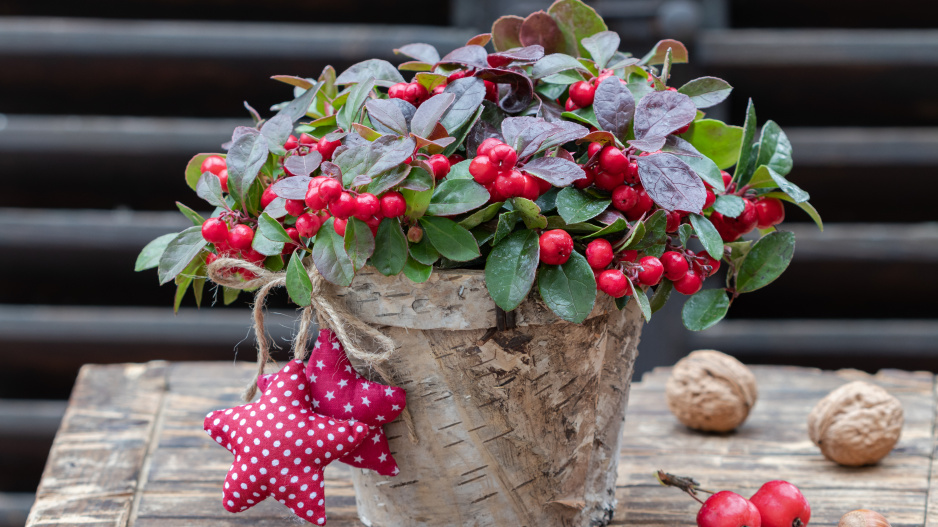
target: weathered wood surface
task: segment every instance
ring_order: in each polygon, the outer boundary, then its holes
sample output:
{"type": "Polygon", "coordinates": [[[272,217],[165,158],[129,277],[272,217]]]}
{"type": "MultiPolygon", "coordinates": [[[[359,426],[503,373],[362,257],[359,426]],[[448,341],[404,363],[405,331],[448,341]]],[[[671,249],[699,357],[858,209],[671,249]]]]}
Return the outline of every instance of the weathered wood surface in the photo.
{"type": "MultiPolygon", "coordinates": [[[[787,479],[801,488],[813,507],[811,525],[835,525],[840,515],[854,508],[873,508],[883,513],[895,527],[917,525],[938,526],[938,467],[934,467],[936,394],[933,374],[888,370],[872,376],[856,371],[824,372],[812,369],[783,367],[753,367],[761,395],[747,422],[733,434],[698,434],[683,427],[669,414],[663,397],[668,369],[657,369],[632,386],[617,483],[619,507],[611,525],[657,526],[694,525],[697,504],[676,490],[658,486],[651,473],[658,469],[695,477],[708,489],[731,489],[748,496],[769,479],[787,479]],[[814,403],[835,387],[860,378],[879,384],[901,399],[907,420],[897,449],[878,466],[857,469],[841,468],[825,460],[807,438],[806,417],[814,403]]],[[[82,372],[52,452],[27,526],[101,525],[155,527],[283,526],[293,524],[286,509],[268,501],[238,516],[225,512],[221,503],[221,483],[231,461],[230,454],[206,440],[200,426],[207,410],[238,404],[241,385],[250,377],[252,366],[227,363],[152,364],[86,367],[82,372]]],[[[359,527],[349,468],[330,464],[326,481],[329,526],[359,527]]]]}

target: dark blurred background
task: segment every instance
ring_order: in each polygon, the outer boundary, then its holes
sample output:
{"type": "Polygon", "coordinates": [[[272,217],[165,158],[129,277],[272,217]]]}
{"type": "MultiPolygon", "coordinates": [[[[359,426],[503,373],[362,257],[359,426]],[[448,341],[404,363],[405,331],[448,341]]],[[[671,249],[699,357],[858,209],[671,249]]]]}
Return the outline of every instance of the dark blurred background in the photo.
{"type": "MultiPolygon", "coordinates": [[[[396,62],[391,49],[413,41],[431,42],[444,53],[489,28],[496,16],[545,10],[549,2],[498,0],[352,0],[336,1],[158,0],[79,2],[52,0],[41,2],[0,0],[0,361],[0,527],[22,526],[78,367],[89,362],[252,359],[246,294],[235,306],[197,308],[189,298],[178,316],[172,315],[173,286],[157,287],[156,272],[133,273],[136,253],[155,236],[185,228],[188,222],[173,207],[176,200],[204,209],[181,175],[194,153],[218,151],[235,125],[248,122],[243,100],[262,111],[292,95],[289,87],[268,79],[274,73],[316,77],[327,63],[340,71],[357,61],[378,56],[396,62]]],[[[827,226],[821,234],[801,211],[789,205],[786,226],[797,234],[796,258],[782,278],[761,292],[743,297],[731,310],[727,321],[696,335],[680,327],[680,301],[673,302],[645,328],[638,371],[673,362],[695,348],[716,348],[749,362],[874,370],[885,367],[938,371],[938,234],[935,200],[938,184],[938,4],[921,0],[894,0],[887,5],[866,0],[764,2],[752,0],[588,0],[622,37],[622,49],[641,55],[659,38],[678,38],[689,46],[692,64],[675,67],[673,86],[703,74],[723,77],[736,88],[730,100],[707,113],[740,125],[748,96],[754,99],[761,123],[772,118],[786,130],[794,146],[793,181],[809,191],[827,226]]],[[[271,331],[277,339],[287,339],[293,328],[293,314],[282,296],[273,300],[271,331]]]]}

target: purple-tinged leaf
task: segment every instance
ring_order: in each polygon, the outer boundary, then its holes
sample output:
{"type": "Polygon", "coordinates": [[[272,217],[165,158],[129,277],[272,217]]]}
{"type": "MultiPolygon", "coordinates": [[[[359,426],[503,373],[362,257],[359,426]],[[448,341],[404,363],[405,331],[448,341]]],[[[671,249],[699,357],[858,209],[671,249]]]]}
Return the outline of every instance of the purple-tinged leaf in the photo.
{"type": "Polygon", "coordinates": [[[544,49],[541,45],[532,45],[530,46],[522,47],[511,49],[506,51],[489,54],[487,58],[488,64],[494,68],[501,68],[513,62],[531,63],[539,60],[545,56],[544,49]]]}
{"type": "Polygon", "coordinates": [[[664,64],[668,48],[671,48],[672,52],[671,64],[688,63],[688,53],[686,48],[681,42],[671,39],[666,39],[658,42],[650,52],[641,59],[641,64],[655,65],[664,64]]]}
{"type": "Polygon", "coordinates": [[[502,109],[511,114],[519,113],[527,108],[533,99],[534,93],[534,88],[531,79],[526,75],[514,71],[501,69],[487,69],[477,73],[476,77],[498,84],[508,84],[510,87],[506,95],[500,96],[499,105],[502,109]]]}
{"type": "Polygon", "coordinates": [[[373,99],[366,101],[365,106],[371,121],[379,131],[384,131],[387,133],[393,133],[397,135],[406,135],[408,130],[408,125],[404,115],[399,105],[391,101],[396,99],[373,99]]]}
{"type": "Polygon", "coordinates": [[[257,135],[261,132],[257,128],[245,126],[237,126],[233,131],[231,141],[232,143],[240,138],[245,135],[257,135]]]}
{"type": "Polygon", "coordinates": [[[492,38],[492,33],[482,33],[471,38],[467,41],[466,45],[474,45],[485,46],[492,38]]]}
{"type": "Polygon", "coordinates": [[[369,98],[373,91],[375,84],[375,78],[369,78],[357,83],[351,88],[349,96],[345,104],[341,107],[336,115],[338,126],[345,130],[349,130],[353,122],[357,122],[360,118],[361,111],[365,103],[369,98]]]}
{"type": "Polygon", "coordinates": [[[538,45],[542,46],[545,52],[552,53],[564,51],[566,43],[564,36],[554,19],[544,11],[538,11],[526,17],[520,27],[519,38],[522,46],[527,46],[538,45]]]}
{"type": "Polygon", "coordinates": [[[406,44],[400,48],[394,50],[394,54],[402,54],[421,62],[428,63],[432,65],[440,61],[440,56],[436,48],[430,44],[420,43],[406,44]]]}
{"type": "Polygon", "coordinates": [[[351,66],[336,78],[335,84],[342,85],[359,83],[374,77],[376,85],[387,87],[400,82],[404,82],[404,79],[395,67],[387,61],[379,59],[370,59],[351,66]]]}
{"type": "Polygon", "coordinates": [[[317,151],[313,151],[304,156],[294,155],[288,157],[284,163],[284,168],[290,175],[297,176],[308,176],[319,167],[322,161],[322,155],[317,151]]]}
{"type": "Polygon", "coordinates": [[[263,120],[258,111],[251,106],[246,100],[242,103],[251,116],[256,126],[263,120]]]}
{"type": "Polygon", "coordinates": [[[444,93],[433,96],[421,104],[417,109],[411,121],[411,132],[416,135],[425,138],[430,137],[441,117],[452,104],[455,99],[455,95],[451,93],[444,93]]]}
{"type": "Polygon", "coordinates": [[[200,226],[192,226],[178,233],[167,245],[159,259],[158,270],[158,275],[161,285],[167,283],[181,273],[200,252],[208,242],[202,237],[200,226]]]}
{"type": "Polygon", "coordinates": [[[400,165],[394,169],[385,172],[375,177],[368,185],[366,191],[375,195],[380,195],[386,191],[399,184],[407,178],[413,167],[409,165],[400,165]]]}
{"type": "MultiPolygon", "coordinates": [[[[368,141],[373,141],[385,134],[381,134],[376,131],[361,124],[357,123],[352,123],[352,127],[356,133],[368,141]]],[[[391,135],[397,135],[396,133],[391,135]]]]}
{"type": "Polygon", "coordinates": [[[605,225],[611,225],[619,220],[627,220],[624,214],[617,210],[612,208],[609,208],[599,215],[595,217],[596,220],[605,225]]]}
{"type": "Polygon", "coordinates": [[[596,88],[593,105],[593,110],[601,129],[612,133],[622,141],[625,137],[636,108],[634,97],[625,85],[621,83],[618,77],[612,76],[607,78],[596,88]]]}
{"type": "Polygon", "coordinates": [[[306,115],[315,97],[321,88],[323,83],[318,83],[312,87],[306,90],[278,112],[277,117],[283,115],[292,123],[306,115]]]}
{"type": "Polygon", "coordinates": [[[638,64],[641,61],[637,58],[633,57],[621,56],[617,57],[613,57],[617,60],[608,64],[607,65],[607,69],[611,69],[614,70],[624,68],[638,64]]]}
{"type": "Polygon", "coordinates": [[[510,15],[500,17],[493,23],[492,32],[493,44],[496,51],[503,51],[521,46],[520,35],[521,27],[524,21],[522,17],[510,15]]]}
{"type": "Polygon", "coordinates": [[[618,50],[620,43],[620,37],[615,31],[603,31],[586,38],[582,39],[581,44],[589,53],[599,70],[603,69],[618,50]]]}
{"type": "MultiPolygon", "coordinates": [[[[466,144],[467,152],[471,154],[475,154],[478,148],[484,140],[493,137],[502,141],[508,143],[495,127],[491,124],[481,119],[479,119],[472,127],[466,139],[466,144]]],[[[471,155],[469,157],[475,157],[471,155]]]]}
{"type": "Polygon", "coordinates": [[[434,140],[413,136],[416,142],[416,149],[421,149],[426,148],[427,152],[432,155],[435,154],[440,153],[448,146],[456,141],[456,138],[452,137],[444,137],[434,140]]]}
{"type": "Polygon", "coordinates": [[[575,162],[575,159],[571,153],[565,149],[557,149],[557,153],[555,157],[567,160],[571,162],[575,162]]]}
{"type": "Polygon", "coordinates": [[[535,96],[540,104],[536,115],[551,123],[564,122],[562,116],[564,111],[563,107],[551,99],[546,99],[539,95],[535,95],[535,96]]]}
{"type": "Polygon", "coordinates": [[[557,187],[564,187],[570,185],[575,181],[586,177],[584,170],[580,166],[573,162],[565,159],[553,157],[542,157],[533,160],[524,165],[521,169],[548,182],[557,187]]]}
{"type": "Polygon", "coordinates": [[[688,96],[676,92],[666,91],[651,92],[640,100],[635,110],[635,121],[634,126],[635,138],[648,144],[657,144],[660,138],[661,145],[649,150],[633,142],[631,143],[644,151],[653,151],[659,149],[668,135],[690,123],[696,118],[697,108],[688,96]]]}
{"type": "Polygon", "coordinates": [[[268,156],[268,147],[267,140],[256,131],[252,134],[246,134],[233,141],[226,158],[228,172],[229,174],[228,185],[231,192],[239,201],[243,201],[249,188],[266,161],[268,156]]]}
{"type": "Polygon", "coordinates": [[[453,50],[441,59],[437,64],[460,64],[476,68],[487,68],[488,64],[486,59],[488,54],[486,50],[482,46],[474,45],[470,45],[453,50]]]}
{"type": "Polygon", "coordinates": [[[371,143],[371,152],[368,157],[370,165],[366,173],[370,176],[374,176],[402,164],[408,158],[413,155],[416,145],[414,139],[409,137],[403,138],[391,136],[383,136],[371,143]]]}
{"type": "Polygon", "coordinates": [[[198,196],[215,207],[228,208],[223,195],[221,185],[218,176],[209,172],[202,174],[197,184],[196,191],[198,196]]]}
{"type": "Polygon", "coordinates": [[[576,141],[578,145],[586,142],[597,142],[604,145],[616,145],[616,139],[611,132],[603,131],[594,131],[596,132],[591,132],[585,136],[576,141]]]}
{"type": "Polygon", "coordinates": [[[369,184],[373,181],[373,177],[366,174],[360,174],[355,176],[351,182],[348,186],[351,187],[357,187],[369,184]]]}
{"type": "Polygon", "coordinates": [[[328,161],[322,162],[321,169],[322,175],[335,179],[341,182],[343,176],[341,168],[337,165],[328,161]]]}
{"type": "Polygon", "coordinates": [[[678,92],[689,96],[695,104],[697,108],[706,108],[714,106],[720,103],[728,97],[732,90],[732,88],[725,80],[714,77],[702,77],[690,81],[677,90],[678,92]]]}
{"type": "Polygon", "coordinates": [[[534,64],[531,75],[535,79],[539,79],[553,75],[564,71],[573,70],[588,72],[588,69],[574,57],[561,53],[554,53],[544,57],[534,64]]]}
{"type": "Polygon", "coordinates": [[[588,129],[579,124],[567,121],[561,121],[553,123],[547,123],[553,127],[538,136],[519,152],[519,158],[525,158],[529,156],[559,145],[582,138],[589,133],[588,129]]]}
{"type": "Polygon", "coordinates": [[[670,154],[655,154],[637,158],[640,179],[645,190],[655,203],[665,210],[700,213],[706,199],[706,190],[699,176],[683,161],[677,157],[670,154]]]}
{"type": "Polygon", "coordinates": [[[588,50],[580,43],[583,39],[600,32],[608,30],[608,28],[603,20],[592,7],[579,0],[557,0],[548,8],[548,13],[557,23],[565,39],[567,53],[580,56],[586,56],[588,50]]]}
{"type": "MultiPolygon", "coordinates": [[[[311,177],[304,175],[298,175],[296,176],[283,178],[275,182],[272,187],[273,191],[278,197],[295,200],[304,200],[307,193],[311,177]]],[[[332,163],[326,162],[323,167],[327,164],[334,166],[332,163]]]]}
{"type": "Polygon", "coordinates": [[[510,146],[520,153],[532,141],[543,134],[554,129],[553,125],[541,119],[534,117],[510,117],[503,120],[501,124],[501,130],[506,144],[510,146]]]}
{"type": "Polygon", "coordinates": [[[662,151],[682,156],[701,158],[703,156],[692,144],[681,138],[673,135],[669,135],[666,140],[665,143],[661,148],[662,151]]]}
{"type": "Polygon", "coordinates": [[[272,152],[278,155],[285,155],[286,151],[283,146],[293,131],[293,122],[290,117],[284,114],[279,114],[264,123],[261,129],[261,133],[268,142],[268,149],[272,152]]]}
{"type": "Polygon", "coordinates": [[[288,215],[285,207],[286,199],[278,196],[271,201],[264,210],[263,212],[267,213],[270,217],[277,219],[282,218],[288,215]]]}
{"type": "Polygon", "coordinates": [[[643,140],[635,139],[627,141],[629,144],[640,150],[647,152],[654,152],[660,150],[665,145],[667,137],[663,136],[654,136],[643,140]]]}
{"type": "Polygon", "coordinates": [[[275,75],[270,78],[305,90],[313,87],[315,83],[313,80],[289,75],[275,75]]]}
{"type": "Polygon", "coordinates": [[[485,88],[483,80],[473,77],[458,79],[446,86],[444,94],[448,93],[454,95],[455,99],[453,103],[445,112],[440,122],[449,133],[453,133],[464,125],[470,119],[474,116],[485,97],[485,88]]]}

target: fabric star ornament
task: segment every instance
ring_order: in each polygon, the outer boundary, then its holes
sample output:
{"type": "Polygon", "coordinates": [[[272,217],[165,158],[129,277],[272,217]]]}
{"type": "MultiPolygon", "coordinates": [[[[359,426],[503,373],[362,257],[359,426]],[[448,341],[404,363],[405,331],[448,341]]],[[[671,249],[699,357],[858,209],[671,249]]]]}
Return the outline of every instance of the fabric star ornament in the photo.
{"type": "Polygon", "coordinates": [[[392,457],[383,425],[396,419],[406,406],[406,393],[403,389],[375,383],[361,377],[348,360],[344,349],[331,330],[322,328],[306,368],[313,408],[320,413],[340,419],[351,419],[369,425],[370,435],[358,449],[345,455],[340,461],[355,467],[373,470],[384,476],[394,476],[400,472],[395,461],[392,457]]]}
{"type": "Polygon", "coordinates": [[[233,408],[211,412],[205,417],[204,430],[217,442],[236,456],[224,483],[223,506],[230,512],[243,512],[270,496],[285,505],[297,516],[317,525],[325,525],[324,489],[323,470],[326,465],[358,447],[370,433],[367,426],[318,414],[310,408],[311,400],[302,361],[293,360],[271,377],[259,401],[233,408]]]}

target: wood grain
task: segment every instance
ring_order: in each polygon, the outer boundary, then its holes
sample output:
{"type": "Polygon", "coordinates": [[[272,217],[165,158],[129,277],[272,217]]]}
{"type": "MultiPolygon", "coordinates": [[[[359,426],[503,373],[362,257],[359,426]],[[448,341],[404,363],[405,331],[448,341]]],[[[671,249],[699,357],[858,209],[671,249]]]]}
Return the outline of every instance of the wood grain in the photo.
{"type": "MultiPolygon", "coordinates": [[[[934,467],[936,399],[936,379],[931,373],[885,370],[874,376],[852,370],[833,372],[791,367],[753,367],[761,395],[747,422],[733,434],[702,434],[685,428],[668,412],[663,394],[668,368],[653,370],[632,386],[616,485],[618,506],[610,526],[694,526],[697,504],[677,490],[659,486],[651,473],[658,469],[695,477],[705,488],[733,490],[747,496],[769,479],[787,479],[801,488],[812,506],[811,526],[834,526],[841,515],[854,508],[872,508],[884,514],[895,527],[924,525],[938,527],[938,490],[934,489],[938,468],[934,467]],[[882,386],[901,399],[907,420],[897,449],[877,466],[858,468],[843,468],[826,461],[806,437],[806,417],[812,406],[831,389],[853,380],[866,380],[882,386]]],[[[221,504],[221,486],[231,455],[205,439],[200,425],[207,411],[238,404],[240,389],[253,367],[228,363],[150,364],[143,365],[89,366],[83,369],[52,452],[27,526],[99,525],[121,527],[268,527],[297,525],[282,506],[267,502],[237,516],[224,511],[221,504]]],[[[353,470],[343,465],[330,465],[325,476],[330,527],[360,527],[352,482],[353,470]]],[[[464,525],[477,525],[473,518],[463,518],[464,525]]],[[[439,488],[443,496],[454,491],[450,488],[439,488]]],[[[398,505],[406,514],[407,503],[402,500],[398,505]]],[[[388,430],[404,430],[400,422],[388,430]]]]}

